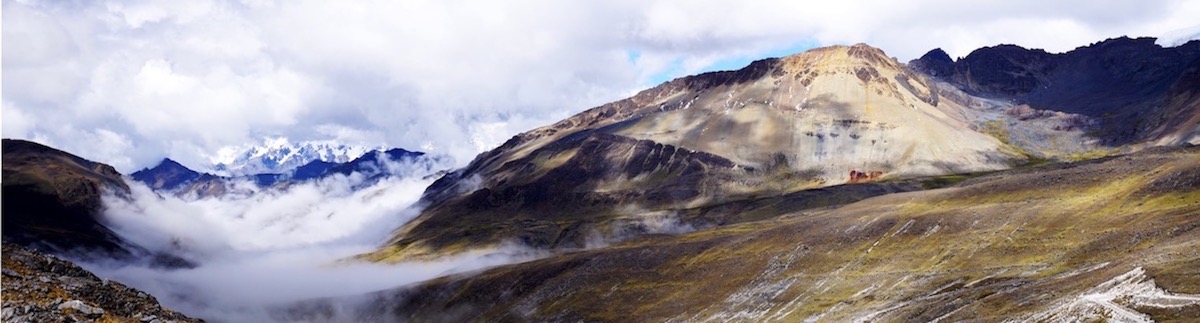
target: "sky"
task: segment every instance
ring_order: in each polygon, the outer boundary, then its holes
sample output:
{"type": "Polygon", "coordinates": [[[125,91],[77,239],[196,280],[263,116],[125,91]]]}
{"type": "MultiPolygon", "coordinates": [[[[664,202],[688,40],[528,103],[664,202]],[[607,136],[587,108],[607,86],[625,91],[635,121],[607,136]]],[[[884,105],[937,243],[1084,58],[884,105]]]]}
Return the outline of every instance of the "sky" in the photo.
{"type": "Polygon", "coordinates": [[[736,69],[755,59],[786,55],[825,45],[868,43],[905,62],[938,47],[959,58],[977,47],[1006,43],[1061,52],[1113,37],[1195,33],[1200,1],[1170,0],[1128,1],[786,1],[561,1],[539,0],[495,1],[311,1],[307,0],[85,1],[4,0],[2,23],[2,136],[30,139],[132,172],[168,156],[194,168],[204,168],[219,148],[260,142],[266,137],[285,137],[294,140],[336,140],[355,145],[397,147],[450,155],[460,165],[520,132],[551,123],[600,104],[624,98],[669,79],[705,71],[736,69]]]}

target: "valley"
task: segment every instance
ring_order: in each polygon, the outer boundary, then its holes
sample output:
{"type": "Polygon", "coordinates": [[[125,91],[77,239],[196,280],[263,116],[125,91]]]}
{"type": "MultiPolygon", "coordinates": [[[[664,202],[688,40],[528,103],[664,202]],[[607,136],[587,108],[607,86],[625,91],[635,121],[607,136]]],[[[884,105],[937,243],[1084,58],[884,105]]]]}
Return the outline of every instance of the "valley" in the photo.
{"type": "Polygon", "coordinates": [[[497,321],[605,321],[627,319],[658,321],[804,321],[865,321],[1054,320],[1077,317],[1109,317],[1144,310],[1156,319],[1195,315],[1200,309],[1200,257],[1195,253],[1200,223],[1200,152],[1194,147],[1183,149],[1162,149],[1080,163],[1034,167],[979,176],[945,188],[880,195],[832,209],[784,212],[773,218],[678,235],[655,235],[600,249],[567,253],[551,258],[435,280],[416,287],[380,293],[360,313],[402,313],[398,320],[497,321]],[[1160,292],[1114,292],[1119,305],[1095,301],[1113,279],[1142,284],[1160,292]],[[1165,292],[1172,301],[1151,301],[1165,292]]]}
{"type": "Polygon", "coordinates": [[[877,322],[1036,321],[1190,321],[1200,316],[1200,149],[1200,40],[1162,48],[1151,38],[1121,37],[1054,54],[1012,45],[987,46],[955,60],[939,48],[906,64],[867,44],[827,46],[784,57],[758,60],[741,69],[682,77],[518,135],[462,165],[445,155],[391,148],[370,149],[323,141],[289,144],[285,138],[226,152],[211,168],[190,168],[170,158],[125,176],[114,167],[28,140],[3,140],[4,320],[33,321],[66,316],[92,320],[259,321],[668,321],[672,322],[781,321],[877,322]]]}

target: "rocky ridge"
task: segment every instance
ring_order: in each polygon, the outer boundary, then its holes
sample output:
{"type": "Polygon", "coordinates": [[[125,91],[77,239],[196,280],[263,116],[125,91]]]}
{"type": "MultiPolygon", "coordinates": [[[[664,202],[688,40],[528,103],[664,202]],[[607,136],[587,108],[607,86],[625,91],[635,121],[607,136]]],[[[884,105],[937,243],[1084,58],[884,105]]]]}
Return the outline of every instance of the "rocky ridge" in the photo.
{"type": "Polygon", "coordinates": [[[68,261],[14,244],[3,243],[3,278],[0,282],[3,287],[2,313],[0,319],[6,322],[142,322],[151,323],[184,322],[203,322],[160,306],[154,297],[114,281],[102,279],[68,261]]]}
{"type": "Polygon", "coordinates": [[[980,48],[955,61],[937,49],[908,64],[913,68],[981,99],[976,101],[997,100],[999,108],[1020,107],[1028,111],[1041,111],[1042,116],[1020,113],[1019,120],[1008,118],[987,118],[1000,121],[994,126],[1016,134],[1014,144],[1031,147],[1029,152],[1049,157],[1061,156],[1058,151],[1117,150],[1140,149],[1140,145],[1149,142],[1162,145],[1173,145],[1200,140],[1194,133],[1200,125],[1191,118],[1200,105],[1191,94],[1194,70],[1200,67],[1200,41],[1191,41],[1172,47],[1160,47],[1154,38],[1134,38],[1122,37],[1103,41],[1058,54],[1012,45],[1002,45],[980,48]],[[1073,127],[1084,130],[1078,135],[1063,138],[1054,146],[1033,147],[1055,131],[1068,130],[1073,127]],[[1057,124],[1031,124],[1027,120],[1044,118],[1059,116],[1057,124]],[[1018,138],[1026,134],[1032,137],[1027,139],[1018,138]]]}

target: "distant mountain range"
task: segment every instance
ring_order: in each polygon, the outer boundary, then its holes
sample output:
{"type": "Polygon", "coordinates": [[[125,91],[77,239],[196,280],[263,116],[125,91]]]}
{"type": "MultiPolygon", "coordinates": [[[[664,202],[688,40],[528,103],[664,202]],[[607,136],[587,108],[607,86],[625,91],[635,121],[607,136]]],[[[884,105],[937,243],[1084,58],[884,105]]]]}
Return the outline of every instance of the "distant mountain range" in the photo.
{"type": "Polygon", "coordinates": [[[367,147],[347,145],[333,141],[305,141],[293,143],[286,138],[266,138],[261,145],[247,145],[223,148],[212,159],[214,172],[222,175],[235,177],[259,174],[285,173],[313,161],[320,161],[332,163],[345,163],[353,160],[371,151],[382,150],[381,147],[367,147]]]}
{"type": "MultiPolygon", "coordinates": [[[[358,173],[365,177],[363,185],[368,185],[382,177],[390,175],[404,177],[436,174],[443,167],[448,164],[445,156],[431,156],[424,153],[395,148],[387,150],[373,150],[346,162],[330,162],[319,159],[314,159],[298,167],[286,168],[281,164],[275,167],[282,173],[264,173],[235,176],[223,176],[195,171],[167,157],[154,167],[140,170],[131,174],[131,178],[148,186],[153,190],[183,197],[195,198],[218,197],[237,191],[237,182],[249,182],[259,189],[282,187],[296,183],[317,179],[336,174],[347,175],[358,173]]],[[[301,160],[313,156],[301,156],[294,154],[286,160],[301,160]]],[[[277,151],[289,151],[285,148],[277,151]]]]}
{"type": "MultiPolygon", "coordinates": [[[[32,142],[21,140],[3,139],[3,155],[4,241],[32,247],[42,251],[65,253],[77,250],[107,258],[128,259],[144,258],[161,266],[188,266],[188,262],[170,255],[156,254],[121,238],[104,224],[97,215],[103,207],[101,197],[106,192],[129,197],[130,189],[124,176],[108,165],[87,160],[63,151],[32,142]]],[[[291,172],[280,174],[259,174],[236,177],[226,177],[195,171],[170,159],[164,159],[156,166],[133,173],[128,178],[145,184],[156,192],[195,199],[222,196],[235,191],[238,182],[249,182],[261,189],[285,189],[290,185],[337,175],[360,175],[357,187],[369,186],[385,177],[440,176],[448,163],[447,158],[397,148],[384,151],[373,151],[347,162],[335,163],[313,161],[291,172]]]]}

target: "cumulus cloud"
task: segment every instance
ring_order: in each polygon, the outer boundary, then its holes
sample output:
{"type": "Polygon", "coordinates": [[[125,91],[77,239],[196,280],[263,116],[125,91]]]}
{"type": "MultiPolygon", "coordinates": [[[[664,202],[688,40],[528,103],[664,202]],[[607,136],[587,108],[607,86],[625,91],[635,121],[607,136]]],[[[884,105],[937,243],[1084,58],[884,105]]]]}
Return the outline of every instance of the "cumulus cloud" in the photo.
{"type": "Polygon", "coordinates": [[[392,146],[449,154],[462,164],[518,132],[557,120],[595,105],[625,97],[657,80],[707,70],[719,62],[750,59],[802,44],[870,43],[905,61],[938,46],[957,57],[981,46],[1009,43],[1059,52],[1120,35],[1153,36],[1194,25],[1200,6],[1196,1],[969,1],[930,0],[901,2],[691,1],[614,1],[577,3],[543,0],[503,1],[358,1],[354,2],[243,0],[160,1],[146,0],[67,2],[61,1],[5,0],[3,23],[3,136],[48,140],[60,147],[128,171],[149,165],[165,155],[189,165],[204,165],[205,155],[225,146],[255,142],[265,136],[284,136],[294,140],[335,139],[370,145],[383,141],[392,146]],[[133,149],[122,151],[96,146],[81,136],[108,130],[133,149]]]}

